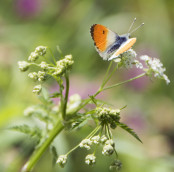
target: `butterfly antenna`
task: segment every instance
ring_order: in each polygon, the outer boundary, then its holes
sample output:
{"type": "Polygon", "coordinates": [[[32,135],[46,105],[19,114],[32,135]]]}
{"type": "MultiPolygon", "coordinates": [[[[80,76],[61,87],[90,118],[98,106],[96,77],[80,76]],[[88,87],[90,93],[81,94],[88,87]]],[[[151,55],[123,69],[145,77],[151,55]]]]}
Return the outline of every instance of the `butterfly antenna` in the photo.
{"type": "Polygon", "coordinates": [[[136,18],[134,18],[133,22],[131,24],[127,33],[129,33],[132,27],[136,20],[136,18]]]}
{"type": "Polygon", "coordinates": [[[144,23],[142,23],[142,24],[130,32],[130,34],[134,32],[144,25],[144,23]]]}

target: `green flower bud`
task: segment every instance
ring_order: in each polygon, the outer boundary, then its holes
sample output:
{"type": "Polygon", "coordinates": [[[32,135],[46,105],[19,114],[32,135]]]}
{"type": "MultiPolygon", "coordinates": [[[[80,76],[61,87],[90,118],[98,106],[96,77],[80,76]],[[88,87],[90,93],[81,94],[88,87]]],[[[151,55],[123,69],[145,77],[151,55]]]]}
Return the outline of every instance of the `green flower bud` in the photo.
{"type": "Polygon", "coordinates": [[[46,47],[44,46],[39,46],[35,49],[35,53],[37,53],[41,56],[44,56],[46,53],[46,47]]]}
{"type": "Polygon", "coordinates": [[[61,167],[63,168],[65,165],[67,161],[67,155],[60,155],[58,158],[56,164],[57,162],[60,166],[61,167]]]}
{"type": "Polygon", "coordinates": [[[27,71],[30,65],[28,62],[24,61],[18,61],[18,64],[20,71],[25,72],[23,71],[27,71]]]}
{"type": "Polygon", "coordinates": [[[42,89],[41,85],[36,85],[33,89],[33,91],[32,92],[38,95],[39,95],[42,89]]]}
{"type": "Polygon", "coordinates": [[[28,58],[28,60],[32,62],[36,61],[39,57],[39,54],[35,52],[32,52],[28,58]]]}
{"type": "Polygon", "coordinates": [[[31,73],[29,73],[28,76],[30,78],[36,80],[38,79],[38,74],[35,72],[31,73]]]}

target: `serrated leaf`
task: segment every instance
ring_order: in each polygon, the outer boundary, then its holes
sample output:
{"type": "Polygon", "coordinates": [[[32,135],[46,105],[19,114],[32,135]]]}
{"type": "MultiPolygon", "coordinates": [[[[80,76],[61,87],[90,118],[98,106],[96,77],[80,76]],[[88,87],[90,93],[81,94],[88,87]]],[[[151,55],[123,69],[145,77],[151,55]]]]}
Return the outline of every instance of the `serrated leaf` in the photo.
{"type": "Polygon", "coordinates": [[[10,128],[9,129],[23,133],[29,135],[30,137],[34,137],[35,135],[39,140],[41,137],[41,130],[39,128],[35,127],[34,128],[29,126],[25,124],[24,125],[16,126],[14,126],[10,128]]]}
{"type": "Polygon", "coordinates": [[[140,139],[136,133],[135,133],[133,129],[129,128],[126,124],[118,122],[116,122],[117,125],[129,133],[139,141],[142,143],[141,139],[140,139]]]}
{"type": "Polygon", "coordinates": [[[67,129],[73,129],[79,127],[81,127],[86,124],[85,122],[89,117],[89,116],[82,113],[76,113],[70,116],[68,117],[70,118],[68,118],[66,123],[64,123],[67,129]]]}

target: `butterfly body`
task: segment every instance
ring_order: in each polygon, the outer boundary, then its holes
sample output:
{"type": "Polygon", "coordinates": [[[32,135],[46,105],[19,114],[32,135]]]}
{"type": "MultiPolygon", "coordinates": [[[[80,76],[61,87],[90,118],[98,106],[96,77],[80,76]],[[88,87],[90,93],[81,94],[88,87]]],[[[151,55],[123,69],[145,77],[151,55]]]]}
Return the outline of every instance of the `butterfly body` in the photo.
{"type": "Polygon", "coordinates": [[[110,30],[106,27],[102,25],[98,24],[93,24],[95,25],[92,25],[90,30],[92,38],[93,38],[96,49],[101,57],[105,60],[111,60],[117,58],[118,56],[132,47],[136,41],[136,38],[130,38],[129,39],[130,35],[129,33],[123,35],[119,35],[116,33],[110,30]]]}

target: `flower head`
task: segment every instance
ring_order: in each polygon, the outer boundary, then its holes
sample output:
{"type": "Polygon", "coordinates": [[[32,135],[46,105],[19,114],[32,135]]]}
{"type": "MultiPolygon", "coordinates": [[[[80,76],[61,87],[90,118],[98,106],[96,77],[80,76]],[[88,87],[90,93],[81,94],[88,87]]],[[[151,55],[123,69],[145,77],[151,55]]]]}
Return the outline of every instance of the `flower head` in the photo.
{"type": "Polygon", "coordinates": [[[89,165],[92,165],[96,163],[96,158],[94,154],[90,154],[88,155],[87,155],[85,159],[85,163],[89,165]]]}
{"type": "Polygon", "coordinates": [[[38,78],[38,74],[35,72],[31,73],[30,74],[29,72],[28,77],[34,80],[37,80],[38,78]]]}
{"type": "Polygon", "coordinates": [[[141,68],[142,66],[142,64],[137,60],[136,59],[137,54],[136,53],[133,49],[130,49],[126,51],[118,56],[118,58],[114,59],[115,62],[123,64],[121,65],[127,68],[132,68],[134,64],[135,65],[136,65],[137,68],[141,68]]]}
{"type": "Polygon", "coordinates": [[[70,69],[71,69],[72,66],[74,62],[72,59],[72,55],[69,55],[65,56],[65,58],[56,62],[56,67],[54,69],[53,75],[60,76],[64,74],[64,73],[70,69]]]}
{"type": "Polygon", "coordinates": [[[46,78],[46,73],[43,71],[39,71],[38,74],[38,81],[44,81],[46,78]]]}
{"type": "Polygon", "coordinates": [[[40,69],[47,70],[49,66],[46,62],[42,61],[39,66],[42,68],[40,69]]]}
{"type": "Polygon", "coordinates": [[[170,82],[170,81],[167,76],[166,74],[165,76],[164,72],[167,70],[163,67],[163,65],[160,61],[160,60],[156,58],[152,58],[148,56],[144,55],[146,56],[141,56],[140,59],[144,61],[145,61],[146,64],[148,68],[146,70],[147,75],[152,76],[152,75],[157,78],[162,79],[164,79],[168,85],[170,82]]]}
{"type": "Polygon", "coordinates": [[[102,153],[104,155],[108,155],[106,156],[112,155],[114,151],[114,147],[112,145],[108,144],[109,145],[105,145],[103,148],[102,153]]]}
{"type": "Polygon", "coordinates": [[[39,46],[35,49],[35,53],[39,54],[40,56],[44,56],[46,53],[46,47],[44,46],[39,46]]]}
{"type": "Polygon", "coordinates": [[[114,141],[111,139],[110,139],[106,141],[105,144],[106,145],[110,145],[114,147],[115,145],[114,141]]]}
{"type": "Polygon", "coordinates": [[[28,62],[24,61],[18,61],[18,64],[20,71],[25,72],[23,71],[27,71],[30,65],[28,62]]]}
{"type": "Polygon", "coordinates": [[[42,89],[41,85],[36,85],[33,89],[33,91],[32,92],[39,95],[42,89]]]}
{"type": "Polygon", "coordinates": [[[91,145],[92,145],[92,141],[89,139],[84,139],[84,141],[83,139],[79,145],[82,149],[83,147],[87,149],[88,150],[89,150],[91,145]]]}
{"type": "Polygon", "coordinates": [[[100,136],[98,135],[93,137],[92,136],[91,141],[95,144],[99,144],[100,138],[100,136]]]}
{"type": "Polygon", "coordinates": [[[60,155],[57,160],[57,163],[63,168],[65,165],[67,161],[67,155],[60,155]]]}
{"type": "Polygon", "coordinates": [[[103,136],[100,138],[101,143],[104,144],[108,139],[105,135],[101,135],[103,136]]]}
{"type": "Polygon", "coordinates": [[[97,107],[96,110],[96,112],[98,116],[99,122],[100,120],[102,124],[110,124],[113,129],[116,127],[115,123],[119,121],[120,117],[119,114],[120,116],[120,109],[112,109],[104,107],[97,107]]]}
{"type": "Polygon", "coordinates": [[[32,62],[36,61],[39,57],[39,54],[35,52],[32,52],[28,58],[28,60],[32,62]]]}

